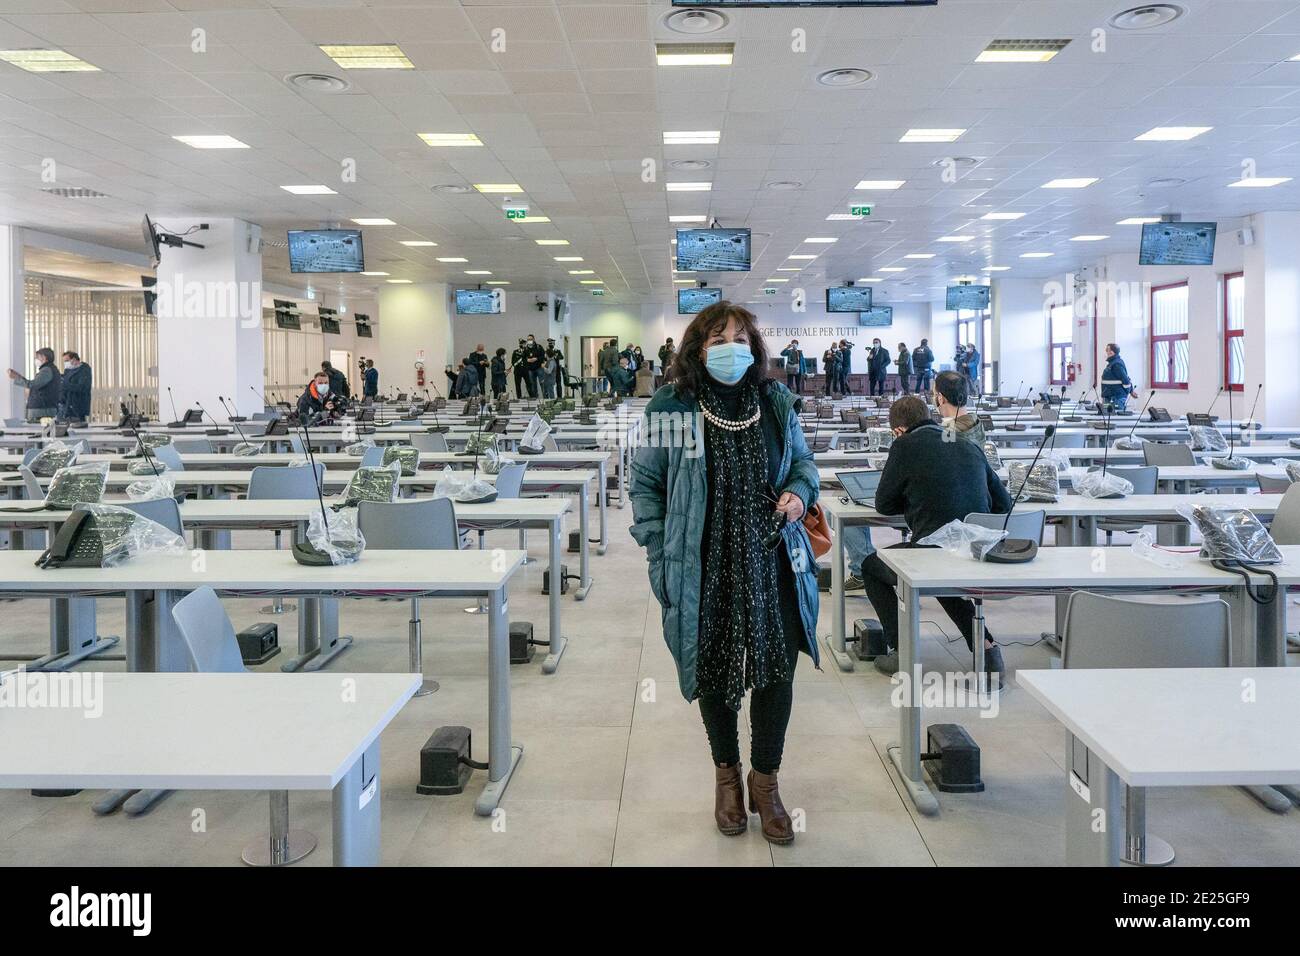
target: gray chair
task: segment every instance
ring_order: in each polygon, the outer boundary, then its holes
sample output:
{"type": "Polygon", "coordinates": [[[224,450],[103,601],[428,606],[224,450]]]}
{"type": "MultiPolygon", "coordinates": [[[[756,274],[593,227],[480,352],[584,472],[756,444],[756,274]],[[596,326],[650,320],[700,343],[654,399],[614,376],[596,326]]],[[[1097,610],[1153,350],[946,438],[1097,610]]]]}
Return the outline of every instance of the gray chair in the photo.
{"type": "Polygon", "coordinates": [[[376,445],[366,448],[361,457],[360,463],[360,467],[376,467],[381,466],[385,451],[384,447],[376,445]]]}
{"type": "Polygon", "coordinates": [[[121,506],[159,524],[183,538],[184,534],[183,522],[176,498],[164,497],[155,499],[115,502],[121,506]]]}
{"type": "Polygon", "coordinates": [[[172,443],[178,453],[185,454],[212,454],[213,450],[212,443],[207,439],[178,439],[172,443]]]}
{"type": "Polygon", "coordinates": [[[152,456],[172,471],[184,471],[184,466],[174,442],[173,443],[156,447],[151,450],[152,456]]]}
{"type": "Polygon", "coordinates": [[[1264,494],[1284,494],[1288,491],[1292,484],[1291,479],[1284,477],[1280,478],[1262,475],[1257,473],[1256,478],[1258,483],[1259,491],[1264,494]]]}
{"type": "MultiPolygon", "coordinates": [[[[317,463],[314,467],[310,466],[256,466],[252,470],[246,496],[248,500],[271,499],[307,500],[317,498],[317,483],[323,479],[324,464],[317,463]]],[[[284,604],[282,598],[277,595],[272,604],[261,609],[262,613],[279,614],[294,606],[284,604]]],[[[282,532],[277,529],[274,533],[275,547],[280,550],[282,544],[282,532]]]]}
{"type": "Polygon", "coordinates": [[[25,450],[22,456],[22,460],[21,464],[25,466],[30,464],[43,449],[39,447],[33,447],[25,450]]]}
{"type": "Polygon", "coordinates": [[[303,455],[306,453],[306,449],[305,444],[301,436],[295,433],[290,433],[287,437],[290,448],[293,453],[303,455]]]}
{"type": "Polygon", "coordinates": [[[1040,421],[1049,422],[1056,422],[1059,418],[1059,408],[1049,405],[1039,405],[1038,412],[1040,421]]]}
{"type": "Polygon", "coordinates": [[[432,453],[447,452],[449,449],[445,433],[416,433],[411,436],[411,445],[422,453],[432,453]]]}
{"type": "Polygon", "coordinates": [[[1053,448],[1078,449],[1085,448],[1087,443],[1087,434],[1080,432],[1057,432],[1053,438],[1048,440],[1048,445],[1053,448]]]}
{"type": "MultiPolygon", "coordinates": [[[[453,501],[448,498],[434,498],[391,503],[363,501],[358,506],[358,527],[368,547],[383,550],[460,550],[460,543],[453,501]]],[[[422,649],[422,626],[419,597],[411,600],[411,617],[408,623],[409,659],[412,672],[423,674],[422,649]]],[[[439,690],[437,681],[425,678],[415,696],[424,696],[439,690]]]]}
{"type": "MultiPolygon", "coordinates": [[[[1190,668],[1225,667],[1230,665],[1230,612],[1226,602],[1214,596],[1181,597],[1176,600],[1118,598],[1081,591],[1071,594],[1066,611],[1061,654],[1063,668],[1190,668]]],[[[1136,865],[1167,865],[1174,859],[1174,851],[1165,840],[1146,834],[1146,789],[1125,787],[1126,822],[1124,861],[1136,865]]]]}
{"type": "Polygon", "coordinates": [[[1270,533],[1277,545],[1300,545],[1300,482],[1287,488],[1271,522],[1270,533]]]}
{"type": "MultiPolygon", "coordinates": [[[[522,483],[528,462],[514,462],[501,468],[496,477],[495,486],[498,499],[522,498],[522,483]]],[[[466,613],[487,613],[487,604],[485,599],[480,599],[479,605],[464,608],[466,613]]],[[[478,549],[483,550],[485,537],[483,530],[478,530],[478,549]]],[[[520,548],[526,552],[526,541],[524,529],[520,529],[520,548]]],[[[528,563],[527,555],[524,563],[528,563]]]]}
{"type": "MultiPolygon", "coordinates": [[[[1129,481],[1133,486],[1133,495],[1152,495],[1157,494],[1159,470],[1157,466],[1107,467],[1107,474],[1114,474],[1129,481]]],[[[1114,532],[1133,533],[1141,530],[1145,526],[1140,522],[1106,519],[1097,521],[1097,528],[1105,532],[1107,546],[1111,545],[1114,532]]],[[[1100,470],[1100,466],[1093,466],[1087,469],[1091,472],[1100,470]]]]}
{"type": "Polygon", "coordinates": [[[20,466],[18,470],[21,475],[27,498],[34,501],[42,501],[46,498],[45,490],[29,466],[25,464],[20,466]]]}
{"type": "MultiPolygon", "coordinates": [[[[1003,514],[979,513],[968,513],[964,519],[966,523],[996,530],[1007,530],[1009,538],[1034,540],[1041,545],[1046,521],[1046,512],[1042,509],[1027,508],[1013,512],[1010,516],[1003,514]]],[[[983,610],[984,600],[1006,600],[1006,598],[981,598],[972,599],[975,608],[974,631],[972,638],[973,667],[977,680],[983,680],[984,674],[985,641],[986,625],[983,610]]]]}
{"type": "Polygon", "coordinates": [[[1148,441],[1143,443],[1144,464],[1148,466],[1191,466],[1197,464],[1196,459],[1190,445],[1185,443],[1169,443],[1148,441]]]}

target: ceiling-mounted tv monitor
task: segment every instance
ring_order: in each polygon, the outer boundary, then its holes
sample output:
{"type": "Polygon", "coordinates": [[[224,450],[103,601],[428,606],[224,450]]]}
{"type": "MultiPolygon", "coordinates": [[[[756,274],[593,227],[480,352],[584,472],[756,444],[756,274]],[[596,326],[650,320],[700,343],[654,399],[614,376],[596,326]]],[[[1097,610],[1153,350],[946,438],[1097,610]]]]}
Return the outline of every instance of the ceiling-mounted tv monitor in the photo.
{"type": "Polygon", "coordinates": [[[161,253],[161,245],[157,230],[147,213],[142,220],[142,232],[146,246],[146,250],[150,257],[152,266],[156,268],[160,265],[161,253]]]}
{"type": "Polygon", "coordinates": [[[872,309],[872,288],[868,286],[843,286],[826,288],[826,312],[831,313],[860,313],[872,309]]]}
{"type": "Polygon", "coordinates": [[[478,315],[499,314],[501,310],[501,295],[499,290],[463,289],[457,289],[455,295],[456,313],[460,315],[478,315]]]}
{"type": "Polygon", "coordinates": [[[157,297],[157,293],[149,290],[155,289],[157,282],[156,277],[141,275],[141,284],[144,289],[143,295],[146,313],[152,316],[156,315],[157,297]]]}
{"type": "Polygon", "coordinates": [[[322,334],[340,334],[340,324],[337,318],[337,310],[331,309],[322,306],[318,307],[319,323],[322,334]]]}
{"type": "Polygon", "coordinates": [[[892,306],[875,306],[870,309],[859,313],[859,326],[868,327],[887,327],[892,326],[892,318],[893,310],[892,306]]]}
{"type": "Polygon", "coordinates": [[[372,329],[368,315],[356,313],[354,318],[356,329],[356,335],[359,337],[373,338],[372,329]]]}
{"type": "Polygon", "coordinates": [[[277,328],[287,330],[300,330],[301,326],[300,319],[300,314],[294,301],[273,299],[274,319],[277,328]]]}
{"type": "Polygon", "coordinates": [[[290,267],[292,273],[358,273],[364,270],[364,256],[361,230],[349,229],[323,229],[319,230],[296,230],[287,232],[290,267]]]}
{"type": "Polygon", "coordinates": [[[939,0],[672,0],[672,5],[680,7],[878,7],[888,7],[897,8],[935,6],[939,0]]]}
{"type": "Polygon", "coordinates": [[[1213,264],[1215,242],[1217,233],[1217,222],[1161,222],[1143,224],[1139,261],[1139,265],[1179,265],[1192,266],[1213,264]]]}
{"type": "Polygon", "coordinates": [[[751,267],[751,234],[749,229],[678,229],[676,235],[676,270],[680,272],[712,272],[749,271],[751,267]]]}
{"type": "Polygon", "coordinates": [[[707,307],[716,304],[722,300],[722,290],[717,288],[689,288],[678,290],[678,314],[684,314],[695,315],[707,307]]]}
{"type": "Polygon", "coordinates": [[[950,311],[961,310],[988,310],[990,303],[990,287],[982,285],[960,285],[947,287],[946,294],[946,309],[950,311]]]}

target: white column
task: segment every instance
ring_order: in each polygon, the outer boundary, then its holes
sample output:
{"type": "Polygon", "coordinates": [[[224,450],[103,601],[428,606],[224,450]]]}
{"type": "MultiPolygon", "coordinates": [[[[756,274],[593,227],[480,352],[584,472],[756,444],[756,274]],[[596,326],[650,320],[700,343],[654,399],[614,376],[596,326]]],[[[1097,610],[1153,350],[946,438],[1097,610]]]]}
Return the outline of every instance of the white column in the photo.
{"type": "Polygon", "coordinates": [[[448,382],[443,371],[452,354],[452,331],[448,303],[448,286],[442,282],[405,285],[383,285],[379,291],[375,333],[378,343],[376,364],[380,373],[381,389],[408,392],[415,388],[415,361],[424,362],[427,387],[432,395],[446,394],[448,382]]]}
{"type": "Polygon", "coordinates": [[[222,396],[245,416],[262,410],[263,402],[254,392],[263,388],[264,354],[261,302],[260,228],[238,219],[207,219],[161,216],[161,222],[168,232],[183,233],[205,221],[209,228],[193,232],[185,238],[205,248],[164,248],[157,274],[157,309],[160,419],[172,420],[172,398],[180,415],[198,403],[219,422],[227,417],[217,397],[222,396]]]}
{"type": "MultiPolygon", "coordinates": [[[[0,225],[0,374],[9,367],[24,372],[26,348],[25,336],[23,232],[19,227],[0,225]]],[[[0,418],[20,418],[24,416],[26,395],[23,389],[6,378],[0,381],[0,418]]]]}
{"type": "Polygon", "coordinates": [[[1257,417],[1267,423],[1288,423],[1295,419],[1300,403],[1300,377],[1297,373],[1297,358],[1300,354],[1300,212],[1267,212],[1253,216],[1254,244],[1244,249],[1245,301],[1245,397],[1251,397],[1258,383],[1264,384],[1257,417]]]}

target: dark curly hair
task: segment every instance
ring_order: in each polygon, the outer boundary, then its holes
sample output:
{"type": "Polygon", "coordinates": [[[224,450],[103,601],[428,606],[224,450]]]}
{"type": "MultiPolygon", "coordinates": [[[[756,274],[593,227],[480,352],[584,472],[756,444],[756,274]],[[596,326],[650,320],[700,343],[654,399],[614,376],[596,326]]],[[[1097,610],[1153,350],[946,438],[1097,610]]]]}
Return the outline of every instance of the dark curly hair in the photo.
{"type": "Polygon", "coordinates": [[[704,382],[709,378],[702,355],[708,341],[715,333],[724,328],[734,319],[746,335],[754,361],[741,380],[763,387],[768,383],[766,372],[768,354],[763,338],[757,327],[755,315],[742,306],[723,300],[700,311],[685,330],[672,365],[672,381],[681,396],[688,398],[695,396],[704,382]]]}

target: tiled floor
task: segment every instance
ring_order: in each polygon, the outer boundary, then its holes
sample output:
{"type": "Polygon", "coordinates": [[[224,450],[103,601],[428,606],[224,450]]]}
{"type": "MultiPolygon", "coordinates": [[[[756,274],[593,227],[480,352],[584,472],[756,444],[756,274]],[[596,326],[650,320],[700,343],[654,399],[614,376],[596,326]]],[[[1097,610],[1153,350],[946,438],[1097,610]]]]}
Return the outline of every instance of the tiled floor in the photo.
{"type": "MultiPolygon", "coordinates": [[[[464,795],[446,798],[417,796],[418,747],[441,724],[469,725],[481,759],[487,738],[485,619],[462,613],[463,599],[424,602],[426,670],[443,685],[437,694],[410,702],[383,736],[383,854],[385,863],[420,865],[818,865],[1038,865],[1063,863],[1063,731],[1021,690],[1011,689],[992,720],[968,711],[927,711],[927,722],[961,721],[982,747],[984,794],[940,796],[940,815],[921,818],[900,791],[884,749],[898,731],[888,680],[867,666],[845,675],[827,661],[820,672],[801,661],[782,780],[782,795],[803,829],[791,847],[769,847],[753,825],[743,837],[723,838],[712,826],[712,767],[698,712],[680,698],[640,551],[626,533],[631,509],[611,511],[610,552],[593,560],[594,586],[586,602],[563,599],[569,648],[556,675],[542,676],[539,658],[512,671],[513,737],[526,751],[496,819],[476,818],[471,809],[485,777],[477,772],[464,795]]],[[[0,791],[0,864],[236,864],[240,850],[267,827],[267,798],[261,793],[178,792],[141,818],[95,818],[89,810],[98,793],[39,800],[22,791],[0,791]]],[[[1300,810],[1274,816],[1237,788],[1153,792],[1149,807],[1150,829],[1173,842],[1182,864],[1300,864],[1300,810]]],[[[406,603],[368,601],[343,604],[343,630],[357,636],[356,644],[332,665],[333,670],[400,671],[406,667],[406,603]]],[[[47,604],[29,601],[3,604],[0,644],[5,653],[40,652],[46,639],[47,604]]],[[[1052,618],[1049,600],[1029,599],[990,606],[990,627],[1002,642],[1031,643],[1052,618]]],[[[299,865],[329,864],[330,806],[328,794],[295,794],[290,801],[294,824],[316,832],[323,846],[299,865]]],[[[964,647],[944,638],[956,632],[936,605],[926,605],[924,661],[934,668],[965,668],[964,647]]],[[[529,564],[511,592],[511,619],[535,621],[544,638],[547,600],[539,593],[543,563],[529,564]]],[[[1043,646],[1014,644],[1005,650],[1009,667],[1048,667],[1055,654],[1043,646]]],[[[258,613],[263,600],[226,603],[237,627],[269,618],[258,613]]],[[[121,633],[121,606],[103,601],[100,632],[121,633]]],[[[282,643],[292,646],[296,623],[291,613],[279,618],[282,643]]],[[[270,535],[238,535],[239,547],[269,547],[270,535]]],[[[850,600],[849,617],[870,616],[861,597],[850,600]]],[[[829,632],[829,607],[822,608],[821,634],[829,632]]],[[[499,543],[511,548],[518,536],[502,532],[499,543]]]]}

